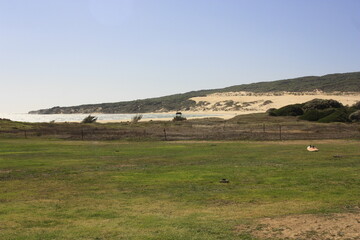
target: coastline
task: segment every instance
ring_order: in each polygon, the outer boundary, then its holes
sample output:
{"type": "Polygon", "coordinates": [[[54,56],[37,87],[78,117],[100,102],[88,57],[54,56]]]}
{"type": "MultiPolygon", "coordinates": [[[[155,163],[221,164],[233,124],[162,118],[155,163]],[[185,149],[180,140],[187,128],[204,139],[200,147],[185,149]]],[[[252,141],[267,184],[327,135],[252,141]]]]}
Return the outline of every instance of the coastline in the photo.
{"type": "MultiPolygon", "coordinates": [[[[184,117],[188,119],[195,119],[210,118],[214,117],[215,118],[220,118],[225,120],[230,119],[238,115],[242,115],[256,113],[260,113],[265,111],[208,111],[204,112],[198,111],[181,111],[181,112],[183,116],[184,117]],[[188,116],[186,115],[206,115],[204,116],[188,116]]],[[[171,121],[175,115],[176,112],[166,112],[162,113],[140,113],[138,114],[147,115],[173,115],[172,117],[150,118],[144,118],[140,120],[140,122],[159,121],[171,121]]],[[[99,120],[96,122],[101,123],[110,123],[123,122],[127,122],[131,121],[131,118],[127,119],[115,120],[99,120]]],[[[97,115],[95,114],[90,114],[95,116],[97,115]]],[[[135,115],[137,114],[132,114],[135,115]]]]}
{"type": "MultiPolygon", "coordinates": [[[[306,102],[316,98],[321,99],[332,99],[340,102],[344,105],[352,105],[360,100],[360,93],[354,92],[337,92],[327,93],[319,91],[311,92],[273,92],[265,93],[243,92],[234,92],[216,93],[201,97],[190,98],[196,102],[196,106],[188,110],[179,110],[185,118],[190,119],[208,118],[215,117],[225,119],[229,119],[239,115],[265,112],[271,108],[280,108],[286,105],[306,102]]],[[[176,111],[167,111],[165,112],[133,113],[125,114],[107,114],[95,112],[91,113],[51,114],[0,114],[0,118],[6,118],[13,121],[32,122],[80,122],[89,115],[98,117],[97,123],[130,122],[133,116],[138,114],[143,115],[141,122],[156,121],[170,121],[175,117],[176,111]]]]}
{"type": "MultiPolygon", "coordinates": [[[[16,113],[0,113],[0,118],[7,119],[14,121],[22,122],[45,123],[53,122],[60,123],[71,122],[76,123],[80,123],[83,119],[89,115],[93,116],[98,117],[97,123],[107,123],[126,122],[130,122],[133,116],[139,114],[144,116],[139,122],[158,121],[170,121],[176,116],[176,111],[172,112],[153,113],[121,114],[107,114],[97,113],[75,114],[38,114],[16,113]]],[[[228,119],[242,113],[238,112],[231,112],[209,111],[204,112],[200,111],[182,111],[183,117],[189,119],[210,118],[215,117],[217,118],[228,119]]]]}

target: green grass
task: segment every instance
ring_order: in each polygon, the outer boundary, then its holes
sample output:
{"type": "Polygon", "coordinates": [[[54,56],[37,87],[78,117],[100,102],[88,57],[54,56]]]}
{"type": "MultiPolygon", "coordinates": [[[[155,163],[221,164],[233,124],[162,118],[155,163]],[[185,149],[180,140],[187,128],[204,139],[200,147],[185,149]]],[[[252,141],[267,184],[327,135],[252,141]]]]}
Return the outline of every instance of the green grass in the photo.
{"type": "Polygon", "coordinates": [[[250,223],[259,218],[295,214],[311,213],[318,214],[349,211],[360,206],[360,157],[358,141],[323,141],[316,144],[321,152],[309,153],[305,149],[309,143],[304,141],[284,142],[92,142],[49,140],[32,140],[1,139],[0,147],[0,239],[183,239],[252,239],[248,233],[236,231],[238,224],[250,223]],[[218,183],[223,177],[230,180],[229,184],[218,183]],[[334,154],[342,157],[333,158],[334,154]]]}

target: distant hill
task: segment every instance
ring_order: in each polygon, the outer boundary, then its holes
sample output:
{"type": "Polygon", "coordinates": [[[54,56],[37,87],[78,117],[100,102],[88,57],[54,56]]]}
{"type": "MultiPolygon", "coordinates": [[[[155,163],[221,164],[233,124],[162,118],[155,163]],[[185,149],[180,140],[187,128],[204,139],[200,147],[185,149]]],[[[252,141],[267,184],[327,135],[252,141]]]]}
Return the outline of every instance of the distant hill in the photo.
{"type": "Polygon", "coordinates": [[[55,107],[48,109],[44,109],[28,112],[31,114],[58,114],[63,113],[67,114],[76,113],[134,113],[159,112],[185,110],[190,110],[191,108],[196,106],[196,102],[189,98],[204,96],[215,93],[232,92],[246,91],[258,93],[275,92],[287,91],[288,92],[307,92],[317,90],[325,92],[333,92],[337,91],[344,92],[360,92],[360,72],[351,73],[331,74],[319,77],[315,76],[311,76],[268,82],[262,82],[238,85],[219,89],[192,91],[187,93],[171,95],[162,97],[130,101],[110,103],[91,104],[67,107],[55,107]]]}

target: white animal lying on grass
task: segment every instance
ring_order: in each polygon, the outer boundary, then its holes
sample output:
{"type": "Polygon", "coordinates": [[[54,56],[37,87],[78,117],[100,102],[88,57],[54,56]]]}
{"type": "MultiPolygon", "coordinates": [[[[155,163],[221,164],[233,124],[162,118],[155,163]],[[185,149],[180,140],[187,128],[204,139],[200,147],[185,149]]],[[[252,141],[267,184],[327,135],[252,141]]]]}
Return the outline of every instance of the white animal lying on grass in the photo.
{"type": "Polygon", "coordinates": [[[311,152],[315,152],[319,151],[319,149],[312,145],[308,145],[310,146],[307,146],[307,150],[311,152]]]}

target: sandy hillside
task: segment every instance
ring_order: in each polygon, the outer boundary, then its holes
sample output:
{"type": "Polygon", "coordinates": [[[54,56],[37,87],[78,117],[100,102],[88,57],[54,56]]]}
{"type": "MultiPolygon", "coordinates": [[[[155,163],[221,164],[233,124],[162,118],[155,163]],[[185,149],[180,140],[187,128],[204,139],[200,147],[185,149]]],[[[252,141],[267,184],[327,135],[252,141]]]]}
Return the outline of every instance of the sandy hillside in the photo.
{"type": "Polygon", "coordinates": [[[239,114],[243,113],[264,112],[270,108],[279,108],[289,104],[302,103],[316,98],[323,99],[333,99],[338,101],[345,105],[352,105],[358,101],[360,101],[360,93],[342,92],[327,93],[319,91],[312,92],[278,92],[264,93],[242,92],[231,92],[211,94],[203,97],[195,97],[190,99],[196,101],[197,105],[196,107],[191,109],[193,111],[202,111],[206,112],[215,111],[237,112],[239,114]]]}
{"type": "MultiPolygon", "coordinates": [[[[311,92],[275,92],[265,93],[243,92],[231,92],[210,94],[203,97],[195,97],[190,99],[196,101],[196,106],[191,108],[188,110],[182,110],[185,117],[193,119],[203,117],[190,117],[186,114],[206,114],[210,116],[214,114],[218,117],[228,119],[237,115],[255,113],[265,112],[270,108],[279,108],[290,104],[303,103],[316,98],[323,99],[333,99],[338,101],[345,105],[352,105],[360,100],[360,93],[356,92],[337,92],[327,93],[319,91],[315,91],[311,92]]],[[[142,121],[156,120],[159,121],[168,121],[172,119],[172,118],[166,118],[142,119],[142,121]]],[[[119,122],[119,120],[104,120],[99,122],[119,122]]],[[[175,112],[161,112],[165,114],[173,113],[175,117],[175,112]]],[[[162,114],[158,112],[155,114],[162,114]]],[[[131,121],[129,119],[125,121],[131,121]]]]}

